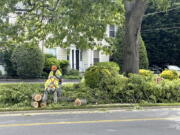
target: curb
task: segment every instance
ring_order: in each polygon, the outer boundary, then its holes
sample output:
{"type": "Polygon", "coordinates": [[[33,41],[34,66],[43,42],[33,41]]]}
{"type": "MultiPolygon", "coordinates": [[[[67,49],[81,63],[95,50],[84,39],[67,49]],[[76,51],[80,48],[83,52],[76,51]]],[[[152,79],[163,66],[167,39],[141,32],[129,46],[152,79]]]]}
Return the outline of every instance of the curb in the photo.
{"type": "Polygon", "coordinates": [[[108,104],[92,105],[74,106],[60,106],[52,107],[40,108],[38,109],[30,107],[24,108],[0,108],[0,113],[5,112],[25,112],[30,111],[37,112],[45,112],[50,111],[48,112],[57,111],[69,111],[82,110],[80,111],[87,110],[98,110],[96,109],[103,110],[110,109],[127,110],[138,110],[155,109],[180,109],[180,103],[175,103],[177,104],[148,104],[144,105],[136,104],[108,104]]]}
{"type": "MultiPolygon", "coordinates": [[[[28,83],[43,83],[47,80],[45,79],[0,79],[0,83],[23,83],[21,82],[28,83]]],[[[63,79],[63,83],[72,83],[70,82],[74,83],[78,83],[81,81],[77,79],[63,79]]]]}

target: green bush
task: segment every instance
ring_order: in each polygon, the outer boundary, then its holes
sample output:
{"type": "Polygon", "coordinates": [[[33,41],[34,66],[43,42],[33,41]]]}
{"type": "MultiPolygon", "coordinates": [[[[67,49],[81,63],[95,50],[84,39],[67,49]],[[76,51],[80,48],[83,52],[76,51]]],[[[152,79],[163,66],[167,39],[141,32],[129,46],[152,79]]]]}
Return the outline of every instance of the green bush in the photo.
{"type": "Polygon", "coordinates": [[[160,101],[157,101],[163,103],[176,102],[180,102],[180,79],[175,79],[177,80],[163,80],[160,85],[161,85],[161,95],[160,95],[158,100],[160,101]]]}
{"type": "Polygon", "coordinates": [[[160,103],[175,102],[179,102],[180,100],[180,81],[179,79],[175,80],[163,80],[159,83],[152,79],[150,79],[145,76],[133,74],[131,74],[128,80],[128,81],[127,85],[122,94],[123,98],[123,102],[138,103],[144,102],[155,103],[160,103]]]}
{"type": "Polygon", "coordinates": [[[14,45],[13,47],[9,46],[11,47],[7,47],[0,51],[2,59],[3,59],[3,64],[4,62],[6,73],[7,71],[7,76],[12,77],[16,77],[17,75],[15,68],[14,69],[13,64],[11,60],[11,56],[13,52],[14,48],[14,45]]]}
{"type": "Polygon", "coordinates": [[[111,78],[114,76],[118,75],[119,73],[119,68],[118,64],[117,64],[113,62],[101,62],[103,63],[98,63],[95,65],[87,69],[85,73],[85,81],[86,85],[90,87],[91,88],[97,88],[99,87],[99,83],[100,83],[102,79],[111,78]]]}
{"type": "Polygon", "coordinates": [[[112,72],[119,73],[120,72],[120,68],[118,64],[114,62],[98,62],[100,63],[96,63],[95,65],[101,67],[109,69],[107,70],[112,70],[112,72]]]}
{"type": "Polygon", "coordinates": [[[45,63],[45,67],[50,69],[52,65],[60,66],[59,65],[59,60],[55,59],[57,58],[52,57],[51,58],[47,58],[46,62],[45,63]]]}
{"type": "Polygon", "coordinates": [[[50,54],[44,54],[45,56],[45,60],[48,58],[56,58],[54,55],[50,54]]]}
{"type": "Polygon", "coordinates": [[[138,103],[140,103],[142,101],[153,102],[157,102],[153,100],[155,100],[154,98],[152,101],[150,97],[155,96],[157,96],[158,95],[153,93],[156,92],[158,92],[155,87],[157,86],[156,82],[152,79],[146,76],[135,74],[130,74],[129,77],[128,82],[126,88],[123,92],[122,94],[123,96],[123,102],[138,103]]]}
{"type": "Polygon", "coordinates": [[[65,60],[59,60],[59,68],[62,70],[62,74],[66,74],[68,69],[69,63],[69,61],[65,60]]]}
{"type": "Polygon", "coordinates": [[[79,76],[80,74],[78,70],[72,69],[68,71],[67,71],[66,75],[79,76]]]}
{"type": "Polygon", "coordinates": [[[112,74],[107,68],[98,66],[93,66],[89,68],[88,68],[85,73],[85,82],[88,87],[93,88],[98,88],[99,86],[99,82],[103,79],[107,78],[111,78],[112,76],[112,74]]]}
{"type": "Polygon", "coordinates": [[[50,54],[44,54],[45,57],[45,63],[44,63],[43,73],[42,73],[42,76],[43,78],[47,78],[49,74],[50,71],[51,71],[51,65],[53,65],[53,64],[56,65],[56,63],[58,63],[58,62],[56,62],[57,60],[56,60],[56,57],[50,54]],[[53,62],[51,62],[51,59],[54,59],[52,60],[53,62]],[[54,62],[54,63],[53,63],[54,62]]]}
{"type": "Polygon", "coordinates": [[[140,41],[139,52],[139,58],[140,62],[139,63],[139,67],[142,69],[148,69],[149,65],[149,60],[148,59],[147,52],[144,41],[143,41],[142,37],[140,37],[140,41]]]}
{"type": "Polygon", "coordinates": [[[80,84],[74,84],[71,86],[64,86],[62,87],[63,91],[62,92],[62,96],[67,98],[73,101],[77,98],[84,99],[85,99],[89,102],[87,103],[91,103],[96,102],[96,100],[94,96],[92,91],[93,91],[92,89],[88,87],[83,83],[78,83],[80,84]]]}
{"type": "Polygon", "coordinates": [[[122,102],[123,98],[122,100],[122,96],[121,94],[126,88],[127,83],[128,79],[125,77],[121,75],[117,75],[115,76],[104,78],[99,82],[99,86],[97,89],[96,87],[94,93],[96,100],[97,98],[98,102],[103,103],[107,103],[122,102]]]}
{"type": "Polygon", "coordinates": [[[169,80],[177,79],[179,76],[177,72],[176,71],[165,69],[167,70],[165,70],[159,75],[165,79],[171,79],[169,80]]]}
{"type": "Polygon", "coordinates": [[[103,103],[119,102],[123,99],[120,98],[123,97],[119,94],[125,89],[126,83],[128,79],[125,77],[121,75],[119,75],[119,68],[117,64],[112,62],[110,63],[99,63],[87,69],[87,70],[85,73],[85,82],[86,86],[91,88],[93,94],[96,100],[103,103]]]}
{"type": "Polygon", "coordinates": [[[44,56],[39,47],[36,47],[33,45],[26,44],[28,45],[17,46],[13,52],[12,57],[11,55],[11,60],[13,64],[13,66],[16,70],[17,71],[17,75],[21,78],[36,78],[41,76],[43,70],[44,62],[44,56]]]}
{"type": "Polygon", "coordinates": [[[43,84],[31,84],[25,83],[21,83],[19,84],[0,84],[0,104],[4,104],[4,106],[14,105],[23,106],[30,106],[32,98],[32,96],[34,93],[38,93],[42,92],[44,88],[43,84]]]}
{"type": "Polygon", "coordinates": [[[64,75],[67,71],[67,69],[69,65],[69,62],[66,60],[57,60],[54,56],[48,55],[46,55],[44,68],[43,71],[47,73],[49,73],[51,69],[51,67],[52,65],[56,65],[62,72],[64,75]]]}
{"type": "Polygon", "coordinates": [[[153,75],[153,71],[142,69],[140,69],[139,72],[140,75],[148,76],[152,76],[153,75]]]}

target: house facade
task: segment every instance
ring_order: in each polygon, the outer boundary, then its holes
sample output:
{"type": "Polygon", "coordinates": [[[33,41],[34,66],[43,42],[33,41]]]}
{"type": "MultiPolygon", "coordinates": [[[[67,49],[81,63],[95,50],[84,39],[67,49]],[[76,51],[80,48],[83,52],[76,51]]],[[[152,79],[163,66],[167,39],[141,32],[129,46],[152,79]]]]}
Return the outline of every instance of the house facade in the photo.
{"type": "MultiPolygon", "coordinates": [[[[43,41],[41,44],[40,42],[40,47],[45,54],[50,54],[54,55],[57,59],[62,60],[67,60],[69,61],[69,65],[71,69],[75,69],[81,71],[79,72],[84,72],[87,68],[97,63],[98,62],[108,62],[110,58],[110,56],[102,51],[88,49],[86,50],[81,50],[75,47],[77,46],[73,45],[72,45],[68,48],[62,48],[58,47],[54,48],[45,48],[43,45],[43,41]]],[[[118,28],[113,25],[108,25],[107,27],[106,34],[111,37],[115,37],[115,36],[117,29],[118,28]]]]}

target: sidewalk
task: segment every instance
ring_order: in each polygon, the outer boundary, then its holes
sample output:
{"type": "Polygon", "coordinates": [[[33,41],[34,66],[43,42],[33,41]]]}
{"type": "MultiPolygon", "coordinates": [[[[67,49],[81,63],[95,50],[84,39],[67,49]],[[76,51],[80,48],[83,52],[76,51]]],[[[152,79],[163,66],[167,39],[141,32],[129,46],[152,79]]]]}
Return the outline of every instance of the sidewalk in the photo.
{"type": "MultiPolygon", "coordinates": [[[[24,82],[31,83],[44,83],[46,79],[0,79],[0,83],[20,83],[24,82]]],[[[79,83],[80,81],[81,80],[71,79],[63,79],[63,83],[79,83]]]]}

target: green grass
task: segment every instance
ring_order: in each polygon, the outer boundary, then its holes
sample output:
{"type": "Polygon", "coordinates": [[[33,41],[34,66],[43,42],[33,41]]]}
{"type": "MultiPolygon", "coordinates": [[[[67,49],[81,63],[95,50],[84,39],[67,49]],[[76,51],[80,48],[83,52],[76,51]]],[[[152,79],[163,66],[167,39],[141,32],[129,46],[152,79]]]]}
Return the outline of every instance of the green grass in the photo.
{"type": "Polygon", "coordinates": [[[31,107],[19,107],[15,106],[5,107],[0,106],[0,110],[1,112],[10,111],[22,111],[37,110],[35,111],[42,110],[54,110],[71,109],[97,109],[99,110],[106,111],[106,109],[111,108],[120,108],[125,109],[138,110],[143,109],[147,107],[171,107],[180,106],[180,103],[164,103],[150,104],[150,103],[142,105],[143,104],[101,104],[97,105],[91,104],[79,106],[74,106],[73,103],[61,103],[57,104],[51,104],[46,107],[42,108],[38,108],[38,109],[31,107]]]}

